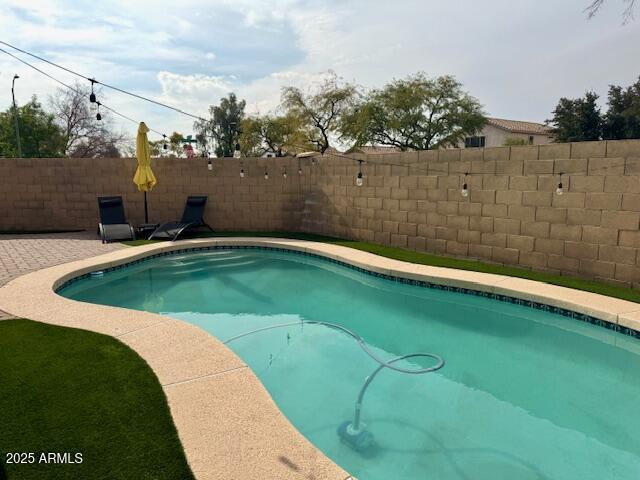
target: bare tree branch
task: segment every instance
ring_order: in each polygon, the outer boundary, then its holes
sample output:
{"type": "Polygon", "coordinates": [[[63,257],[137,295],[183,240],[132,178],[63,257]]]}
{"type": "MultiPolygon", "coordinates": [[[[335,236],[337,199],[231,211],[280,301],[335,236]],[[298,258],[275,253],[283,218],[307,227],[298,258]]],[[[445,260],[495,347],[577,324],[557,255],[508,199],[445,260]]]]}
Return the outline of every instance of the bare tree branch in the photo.
{"type": "MultiPolygon", "coordinates": [[[[606,0],[592,0],[592,2],[586,7],[584,11],[587,15],[588,19],[594,18],[600,10],[604,4],[606,0]]],[[[636,0],[622,0],[626,5],[623,14],[623,23],[627,24],[626,23],[634,18],[634,13],[636,0]]]]}

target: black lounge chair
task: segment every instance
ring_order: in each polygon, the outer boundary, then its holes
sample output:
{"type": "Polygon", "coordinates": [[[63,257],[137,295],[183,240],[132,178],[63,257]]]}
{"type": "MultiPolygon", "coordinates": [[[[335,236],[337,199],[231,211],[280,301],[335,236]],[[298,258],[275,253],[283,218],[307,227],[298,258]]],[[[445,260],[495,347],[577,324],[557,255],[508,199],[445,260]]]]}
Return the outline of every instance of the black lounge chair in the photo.
{"type": "Polygon", "coordinates": [[[122,197],[117,196],[111,197],[97,197],[100,218],[100,222],[98,226],[98,231],[103,243],[125,240],[135,240],[135,230],[127,221],[125,215],[122,197]]]}
{"type": "Polygon", "coordinates": [[[174,241],[185,231],[202,227],[206,227],[213,232],[213,229],[204,221],[203,216],[208,197],[206,196],[190,196],[187,199],[182,217],[180,221],[170,222],[160,225],[149,237],[149,239],[167,239],[174,241]]]}

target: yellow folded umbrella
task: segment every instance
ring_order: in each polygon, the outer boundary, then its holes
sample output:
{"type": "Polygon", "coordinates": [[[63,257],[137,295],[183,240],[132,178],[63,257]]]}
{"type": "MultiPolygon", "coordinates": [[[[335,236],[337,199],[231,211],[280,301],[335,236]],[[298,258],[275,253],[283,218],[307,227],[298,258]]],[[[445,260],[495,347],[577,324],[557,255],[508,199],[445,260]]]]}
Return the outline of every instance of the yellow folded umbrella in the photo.
{"type": "Polygon", "coordinates": [[[144,191],[145,213],[145,223],[148,223],[148,213],[146,192],[151,190],[157,183],[156,178],[151,168],[151,161],[149,145],[147,135],[149,129],[144,122],[140,122],[137,135],[136,144],[136,155],[138,162],[137,170],[132,181],[137,185],[139,191],[144,191]]]}
{"type": "Polygon", "coordinates": [[[151,162],[149,144],[147,136],[149,129],[144,122],[140,122],[137,135],[136,144],[136,155],[138,162],[138,166],[133,181],[137,186],[139,191],[150,191],[157,183],[156,178],[151,168],[151,162]]]}

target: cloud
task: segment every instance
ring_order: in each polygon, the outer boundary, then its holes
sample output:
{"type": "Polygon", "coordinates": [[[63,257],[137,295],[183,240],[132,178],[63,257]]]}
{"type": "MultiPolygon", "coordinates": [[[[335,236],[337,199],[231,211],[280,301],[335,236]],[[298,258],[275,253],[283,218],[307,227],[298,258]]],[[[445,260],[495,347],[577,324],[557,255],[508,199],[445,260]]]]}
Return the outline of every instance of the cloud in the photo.
{"type": "MultiPolygon", "coordinates": [[[[421,70],[431,75],[454,74],[492,115],[528,120],[545,120],[560,96],[579,96],[587,89],[596,89],[604,96],[608,83],[630,84],[640,72],[631,60],[640,54],[640,31],[636,22],[622,28],[619,10],[608,8],[592,21],[586,21],[582,12],[584,0],[569,0],[551,5],[530,0],[515,3],[510,0],[438,2],[419,0],[404,0],[400,3],[381,0],[322,0],[186,0],[179,4],[152,0],[93,2],[90,12],[77,0],[3,0],[0,9],[0,29],[5,40],[104,81],[204,116],[209,105],[232,91],[246,100],[248,113],[266,113],[278,108],[282,86],[292,85],[304,88],[318,81],[329,68],[339,75],[367,87],[380,86],[389,81],[421,70]]],[[[192,119],[113,92],[105,92],[111,102],[126,114],[143,120],[163,131],[176,130],[190,132],[192,119]]],[[[0,56],[0,85],[8,85],[14,72],[22,75],[17,89],[19,102],[26,102],[33,93],[45,98],[58,86],[5,56],[0,56]]],[[[49,66],[37,64],[67,82],[75,78],[49,66]]],[[[11,97],[0,95],[0,108],[7,108],[11,97]]],[[[122,125],[134,133],[135,125],[122,125]]]]}

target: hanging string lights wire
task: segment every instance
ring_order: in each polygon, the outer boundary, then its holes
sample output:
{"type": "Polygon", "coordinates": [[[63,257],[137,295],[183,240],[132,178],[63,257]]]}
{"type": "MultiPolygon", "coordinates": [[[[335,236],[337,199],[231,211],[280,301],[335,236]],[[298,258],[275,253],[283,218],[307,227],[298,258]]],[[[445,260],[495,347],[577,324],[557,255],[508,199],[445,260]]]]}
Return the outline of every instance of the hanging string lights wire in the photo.
{"type": "MultiPolygon", "coordinates": [[[[84,95],[84,93],[35,66],[28,62],[5,50],[0,47],[0,52],[5,54],[22,63],[32,69],[52,80],[78,95],[84,95]]],[[[139,121],[121,113],[105,104],[100,102],[101,107],[120,117],[137,125],[139,125],[139,121]]],[[[92,82],[92,79],[89,79],[92,86],[92,90],[89,97],[90,106],[92,110],[97,109],[97,98],[95,93],[93,90],[93,84],[98,82],[92,82]]],[[[150,131],[162,136],[167,136],[160,132],[150,127],[150,131]]],[[[1,44],[9,45],[4,42],[0,41],[1,44]]],[[[10,45],[13,48],[17,48],[10,45]]]]}
{"type": "MultiPolygon", "coordinates": [[[[32,57],[90,82],[91,90],[89,97],[90,106],[97,111],[96,116],[97,121],[103,119],[99,108],[105,109],[137,125],[139,122],[98,101],[95,91],[95,85],[99,85],[142,100],[161,106],[190,117],[207,122],[207,119],[172,106],[99,81],[94,78],[90,78],[56,63],[0,40],[0,44],[32,57]]],[[[0,48],[0,52],[4,53],[62,85],[72,91],[81,94],[77,89],[65,83],[4,49],[0,48]]],[[[362,160],[335,152],[330,155],[348,159],[352,161],[357,161],[359,167],[355,182],[360,188],[364,183],[364,177],[362,171],[362,160]]],[[[384,165],[405,167],[416,172],[423,172],[429,176],[428,170],[412,165],[403,165],[382,161],[378,163],[384,165]]],[[[469,194],[467,178],[470,173],[466,172],[461,195],[466,198],[469,194]]],[[[562,196],[564,191],[561,171],[555,193],[562,196]]],[[[151,128],[149,129],[163,138],[163,150],[168,150],[167,139],[166,135],[151,128]]],[[[234,158],[241,158],[240,144],[236,142],[233,154],[234,158]]],[[[317,165],[316,154],[302,156],[311,156],[311,165],[317,165]]],[[[298,156],[298,174],[302,176],[303,172],[298,156]]],[[[213,165],[210,158],[207,163],[207,168],[213,171],[213,165]]],[[[245,172],[241,165],[240,177],[245,178],[245,172]]],[[[267,181],[269,176],[266,166],[264,176],[267,181]]],[[[282,176],[286,178],[286,169],[282,176]]]]}
{"type": "Polygon", "coordinates": [[[287,173],[286,166],[283,171],[283,174],[282,175],[285,180],[287,177],[287,173]]]}

